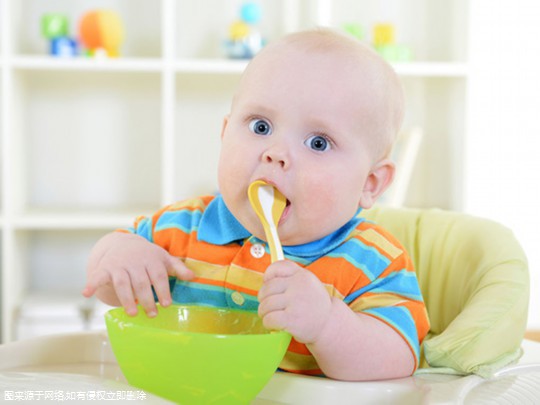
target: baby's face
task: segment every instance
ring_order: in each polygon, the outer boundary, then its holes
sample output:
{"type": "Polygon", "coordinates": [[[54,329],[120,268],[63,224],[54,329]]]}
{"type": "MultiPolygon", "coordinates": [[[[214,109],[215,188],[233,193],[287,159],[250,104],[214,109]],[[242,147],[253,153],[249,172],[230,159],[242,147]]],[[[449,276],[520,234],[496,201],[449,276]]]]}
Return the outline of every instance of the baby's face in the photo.
{"type": "Polygon", "coordinates": [[[264,239],[263,229],[248,200],[247,191],[251,182],[261,179],[275,186],[286,196],[288,203],[278,227],[278,232],[283,245],[296,245],[316,240],[336,230],[352,218],[359,206],[371,205],[364,199],[375,158],[368,144],[374,125],[371,111],[369,86],[364,84],[365,79],[345,58],[341,61],[321,54],[306,54],[287,47],[257,60],[243,79],[229,116],[225,119],[222,136],[222,149],[219,167],[219,184],[225,203],[242,225],[257,237],[264,239]]]}

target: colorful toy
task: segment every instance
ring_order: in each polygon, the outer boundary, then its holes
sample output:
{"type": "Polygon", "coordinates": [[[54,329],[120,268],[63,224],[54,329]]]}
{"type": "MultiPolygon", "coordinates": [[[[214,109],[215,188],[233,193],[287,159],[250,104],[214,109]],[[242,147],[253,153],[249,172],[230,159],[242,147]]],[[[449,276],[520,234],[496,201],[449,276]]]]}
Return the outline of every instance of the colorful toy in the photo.
{"type": "Polygon", "coordinates": [[[77,52],[78,47],[77,43],[74,39],[67,37],[59,37],[51,39],[50,47],[50,51],[51,55],[59,57],[73,57],[78,55],[78,50],[77,52]]]}
{"type": "Polygon", "coordinates": [[[394,25],[387,23],[380,23],[374,25],[373,30],[373,45],[376,47],[388,45],[395,45],[395,34],[394,25]]]}
{"type": "Polygon", "coordinates": [[[64,37],[68,36],[69,30],[69,25],[67,16],[62,14],[52,13],[43,15],[41,22],[41,29],[42,35],[48,39],[51,39],[59,37],[64,37]]]}
{"type": "Polygon", "coordinates": [[[397,62],[410,61],[412,57],[410,48],[404,45],[396,44],[395,39],[395,30],[394,25],[387,23],[374,24],[373,31],[373,45],[375,49],[382,57],[391,62],[397,62]]]}
{"type": "Polygon", "coordinates": [[[120,18],[115,12],[107,10],[97,10],[86,13],[82,18],[79,27],[80,35],[80,40],[86,49],[89,56],[99,56],[118,57],[120,47],[124,39],[124,31],[123,24],[120,18]]]}
{"type": "Polygon", "coordinates": [[[262,10],[259,4],[254,1],[249,1],[242,5],[239,12],[240,19],[232,23],[229,29],[229,39],[225,43],[226,50],[229,57],[239,59],[248,59],[253,57],[264,45],[264,41],[256,26],[260,21],[262,17],[262,10]]]}
{"type": "Polygon", "coordinates": [[[410,48],[404,45],[399,45],[393,44],[395,45],[386,45],[380,46],[375,48],[380,55],[386,60],[390,62],[406,62],[412,60],[412,53],[410,48]]]}
{"type": "Polygon", "coordinates": [[[364,29],[361,24],[353,23],[347,23],[343,25],[343,30],[354,37],[359,40],[363,40],[365,35],[364,33],[364,29]]]}
{"type": "Polygon", "coordinates": [[[69,37],[69,23],[66,15],[55,13],[44,14],[41,20],[41,32],[44,37],[50,41],[49,51],[52,56],[61,57],[70,57],[78,55],[77,46],[77,42],[73,39],[69,37]]]}

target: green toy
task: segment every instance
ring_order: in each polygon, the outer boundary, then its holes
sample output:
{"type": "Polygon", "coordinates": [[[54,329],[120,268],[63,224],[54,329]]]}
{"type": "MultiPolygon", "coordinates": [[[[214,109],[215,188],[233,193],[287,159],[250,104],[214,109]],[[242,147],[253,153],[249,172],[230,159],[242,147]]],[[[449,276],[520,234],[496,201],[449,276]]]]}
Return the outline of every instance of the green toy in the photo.
{"type": "Polygon", "coordinates": [[[69,23],[67,15],[56,13],[49,13],[44,15],[41,20],[41,32],[44,37],[50,40],[61,37],[67,37],[69,34],[69,23]]]}

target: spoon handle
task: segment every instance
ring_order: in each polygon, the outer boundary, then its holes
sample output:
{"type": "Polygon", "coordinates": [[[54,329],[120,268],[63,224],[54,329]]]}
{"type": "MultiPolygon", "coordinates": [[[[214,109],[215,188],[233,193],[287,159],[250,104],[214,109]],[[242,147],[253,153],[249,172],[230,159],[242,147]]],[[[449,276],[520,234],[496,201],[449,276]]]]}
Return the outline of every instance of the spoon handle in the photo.
{"type": "Polygon", "coordinates": [[[277,232],[277,224],[281,215],[282,210],[276,202],[275,189],[271,186],[260,186],[258,189],[258,196],[264,216],[266,220],[266,226],[264,226],[265,235],[269,245],[272,263],[276,261],[284,259],[283,249],[277,232]]]}
{"type": "Polygon", "coordinates": [[[277,231],[277,226],[286,204],[286,198],[274,187],[262,181],[256,181],[250,185],[248,192],[249,199],[252,206],[263,226],[265,234],[270,250],[272,263],[276,261],[284,259],[283,249],[277,231]]]}

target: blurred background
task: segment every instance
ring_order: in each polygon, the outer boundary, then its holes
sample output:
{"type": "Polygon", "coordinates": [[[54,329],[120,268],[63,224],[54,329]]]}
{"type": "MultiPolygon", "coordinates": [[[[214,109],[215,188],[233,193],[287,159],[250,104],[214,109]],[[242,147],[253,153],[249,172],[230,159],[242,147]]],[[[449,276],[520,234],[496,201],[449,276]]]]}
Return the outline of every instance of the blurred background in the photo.
{"type": "Polygon", "coordinates": [[[499,221],[513,230],[529,257],[531,277],[530,331],[540,330],[540,257],[537,234],[540,227],[540,75],[540,4],[535,0],[510,1],[506,0],[202,0],[197,2],[186,0],[0,0],[0,225],[1,341],[67,331],[101,328],[104,306],[80,296],[85,280],[86,261],[91,247],[101,235],[117,228],[130,226],[137,215],[152,213],[161,206],[186,197],[217,192],[216,175],[221,126],[237,82],[250,57],[265,44],[289,32],[326,25],[353,36],[373,47],[395,67],[403,82],[408,103],[405,124],[394,156],[400,169],[396,183],[380,204],[461,211],[499,221]]]}

